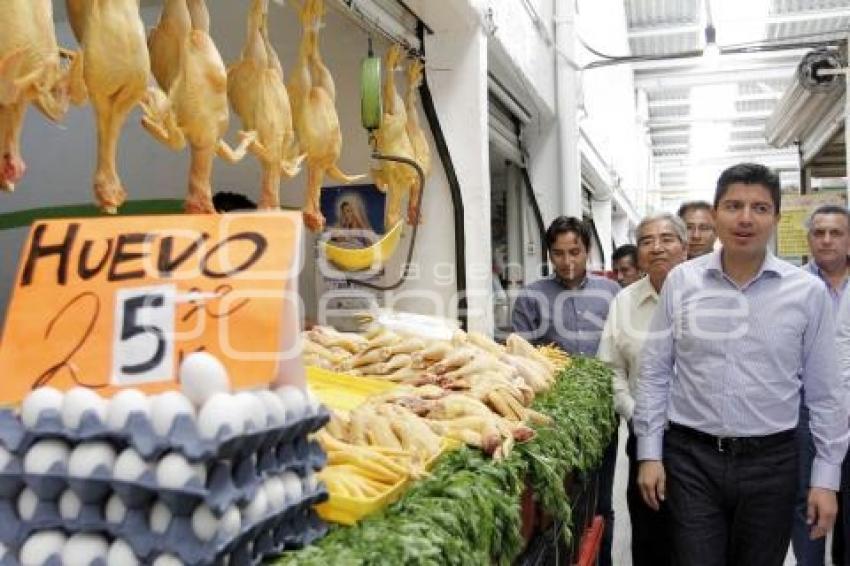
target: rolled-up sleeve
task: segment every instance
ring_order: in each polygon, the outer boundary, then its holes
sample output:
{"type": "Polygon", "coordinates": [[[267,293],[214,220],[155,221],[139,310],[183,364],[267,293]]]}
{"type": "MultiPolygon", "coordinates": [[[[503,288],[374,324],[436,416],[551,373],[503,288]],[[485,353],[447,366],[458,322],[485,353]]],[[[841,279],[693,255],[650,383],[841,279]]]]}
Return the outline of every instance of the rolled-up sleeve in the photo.
{"type": "Polygon", "coordinates": [[[635,402],[630,392],[628,380],[628,362],[618,345],[616,338],[618,324],[620,300],[618,295],[611,303],[609,313],[605,323],[599,345],[597,357],[608,364],[613,373],[614,408],[617,413],[627,420],[632,418],[635,402]]]}
{"type": "Polygon", "coordinates": [[[679,271],[675,269],[668,276],[659,298],[659,302],[650,324],[648,333],[640,354],[639,372],[640,378],[637,386],[635,410],[632,422],[638,439],[637,454],[639,460],[662,460],[663,437],[667,416],[670,383],[673,377],[673,362],[674,336],[672,331],[674,323],[673,306],[674,294],[670,290],[676,288],[676,277],[679,271]]]}
{"type": "Polygon", "coordinates": [[[844,350],[847,343],[848,309],[847,301],[843,300],[839,315],[839,331],[836,348],[836,332],[830,300],[826,290],[822,289],[820,293],[814,293],[811,297],[812,310],[804,336],[802,381],[805,392],[805,400],[810,412],[810,427],[816,450],[811,476],[810,486],[835,490],[839,488],[841,465],[847,450],[848,440],[848,413],[846,405],[845,373],[848,369],[843,365],[839,374],[838,358],[845,359],[849,356],[844,350]]]}

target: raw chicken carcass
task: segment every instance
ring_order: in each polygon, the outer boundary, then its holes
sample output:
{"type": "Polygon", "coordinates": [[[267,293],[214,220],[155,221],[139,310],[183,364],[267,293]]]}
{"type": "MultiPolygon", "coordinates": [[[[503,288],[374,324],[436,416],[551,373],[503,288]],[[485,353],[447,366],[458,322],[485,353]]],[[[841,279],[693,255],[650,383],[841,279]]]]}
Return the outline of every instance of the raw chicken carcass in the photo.
{"type": "Polygon", "coordinates": [[[3,3],[3,17],[0,21],[0,155],[2,159],[0,166],[0,190],[12,192],[27,168],[20,153],[20,137],[27,108],[31,101],[50,120],[59,121],[68,109],[70,76],[68,69],[62,67],[53,22],[52,0],[8,0],[3,3]]]}
{"type": "Polygon", "coordinates": [[[145,39],[144,26],[139,13],[139,0],[67,0],[69,19],[74,34],[81,46],[81,51],[71,68],[77,79],[71,85],[72,102],[81,103],[87,94],[92,104],[96,119],[97,143],[97,163],[94,178],[94,191],[98,204],[104,212],[115,213],[126,197],[117,169],[117,149],[122,127],[131,110],[145,97],[150,69],[150,64],[145,39]]]}
{"type": "Polygon", "coordinates": [[[301,150],[305,153],[308,173],[307,201],[303,210],[304,222],[310,230],[317,232],[323,229],[325,221],[320,209],[320,198],[323,179],[325,174],[343,183],[354,182],[363,176],[348,176],[341,171],[336,164],[341,152],[342,140],[338,116],[335,107],[335,87],[331,74],[322,62],[319,51],[318,34],[323,13],[323,0],[305,0],[301,10],[301,20],[303,31],[298,60],[287,85],[293,112],[293,121],[301,150]]]}
{"type": "Polygon", "coordinates": [[[280,208],[279,190],[282,175],[291,178],[299,172],[303,155],[299,157],[293,128],[291,107],[278,57],[269,41],[267,27],[268,0],[254,0],[249,14],[246,41],[239,61],[228,70],[228,97],[245,130],[257,131],[257,140],[249,146],[249,151],[256,155],[262,166],[262,193],[258,208],[275,210],[280,208]]]}
{"type": "Polygon", "coordinates": [[[192,28],[191,18],[186,0],[165,0],[157,26],[151,29],[147,43],[151,61],[151,71],[157,82],[164,91],[168,92],[179,69],[180,61],[180,54],[185,40],[192,28]]]}
{"type": "MultiPolygon", "coordinates": [[[[415,160],[414,149],[407,131],[408,118],[404,103],[396,89],[394,73],[402,57],[402,49],[397,45],[392,45],[385,56],[386,74],[383,89],[384,110],[381,126],[375,133],[375,139],[378,152],[385,155],[415,160]]],[[[401,208],[404,197],[409,193],[410,187],[418,184],[418,175],[410,165],[391,161],[381,161],[379,168],[373,169],[373,177],[379,189],[388,193],[385,216],[385,226],[388,231],[401,219],[401,208]]]]}
{"type": "Polygon", "coordinates": [[[209,17],[204,0],[185,0],[189,8],[191,29],[183,40],[178,59],[180,63],[167,96],[157,89],[152,89],[142,106],[144,114],[142,124],[151,135],[174,150],[182,150],[188,141],[191,154],[189,181],[189,192],[184,207],[189,213],[214,213],[210,184],[213,162],[216,155],[230,162],[237,162],[245,156],[247,147],[255,140],[255,133],[240,133],[241,144],[234,150],[221,138],[228,129],[229,115],[227,96],[227,77],[224,63],[209,33],[209,17]]]}
{"type": "MultiPolygon", "coordinates": [[[[414,151],[415,160],[423,172],[423,180],[429,177],[431,170],[431,150],[424,132],[420,127],[418,113],[416,106],[416,91],[422,83],[424,65],[420,60],[414,59],[408,64],[407,73],[408,86],[405,97],[405,106],[407,117],[406,130],[414,151]]],[[[414,224],[418,213],[421,222],[421,212],[417,208],[420,199],[419,192],[424,188],[419,186],[418,175],[410,189],[407,220],[409,224],[414,224]]]]}

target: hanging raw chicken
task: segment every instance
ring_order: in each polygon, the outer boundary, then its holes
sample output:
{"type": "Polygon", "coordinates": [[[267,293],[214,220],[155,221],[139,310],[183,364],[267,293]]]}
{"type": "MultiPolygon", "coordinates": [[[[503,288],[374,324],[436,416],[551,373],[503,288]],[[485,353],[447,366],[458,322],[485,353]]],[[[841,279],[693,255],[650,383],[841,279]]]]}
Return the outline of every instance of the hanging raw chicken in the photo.
{"type": "Polygon", "coordinates": [[[127,196],[117,170],[117,149],[122,127],[131,110],[145,97],[150,68],[143,23],[140,16],[138,0],[67,0],[69,19],[74,34],[82,49],[73,66],[77,80],[72,86],[72,101],[80,104],[88,93],[96,117],[97,149],[97,161],[94,179],[94,191],[98,204],[104,212],[115,213],[127,196]]]}
{"type": "Polygon", "coordinates": [[[259,203],[259,209],[280,209],[279,191],[281,176],[292,177],[298,173],[303,156],[299,156],[293,128],[291,107],[279,60],[269,40],[267,26],[268,0],[254,0],[249,14],[246,41],[239,61],[227,71],[228,97],[245,130],[257,131],[257,139],[249,147],[249,151],[256,155],[262,166],[262,193],[259,203]]]}
{"type": "Polygon", "coordinates": [[[180,53],[184,42],[192,28],[191,18],[186,0],[165,0],[157,25],[150,31],[147,43],[150,56],[152,74],[163,91],[168,92],[179,69],[180,61],[180,53]]]}
{"type": "MultiPolygon", "coordinates": [[[[402,57],[402,49],[397,45],[392,45],[385,55],[386,74],[383,89],[384,111],[381,126],[375,131],[376,149],[381,154],[415,160],[414,149],[407,131],[408,119],[403,100],[396,90],[394,73],[402,57]]],[[[385,225],[388,230],[401,219],[401,208],[404,197],[408,194],[411,187],[418,183],[418,177],[415,170],[410,165],[391,161],[381,161],[378,168],[372,169],[373,177],[379,189],[387,192],[385,219],[385,225]]]]}
{"type": "MultiPolygon", "coordinates": [[[[413,59],[407,67],[407,74],[408,86],[405,97],[405,106],[407,117],[406,130],[414,151],[415,160],[422,170],[424,179],[427,179],[431,171],[431,151],[426,137],[420,126],[416,102],[416,92],[422,82],[424,65],[419,59],[413,59]]],[[[417,208],[419,200],[419,193],[422,188],[417,177],[411,187],[409,196],[407,222],[414,225],[418,213],[421,222],[421,212],[417,208]]]]}
{"type": "Polygon", "coordinates": [[[305,224],[311,231],[322,231],[325,219],[320,210],[320,199],[322,184],[325,174],[343,183],[353,182],[363,176],[347,176],[335,165],[341,153],[342,139],[338,117],[335,107],[335,87],[332,76],[323,63],[319,51],[318,34],[323,14],[323,0],[305,0],[300,10],[303,33],[298,60],[287,87],[293,111],[293,122],[301,149],[305,153],[308,172],[307,201],[303,211],[305,224]]]}
{"type": "MultiPolygon", "coordinates": [[[[191,29],[185,36],[178,57],[179,64],[167,96],[154,88],[142,107],[144,112],[142,124],[151,135],[174,150],[181,150],[188,142],[191,154],[189,178],[189,191],[184,207],[189,213],[215,213],[211,196],[211,180],[213,161],[216,155],[232,163],[241,160],[246,153],[246,149],[255,138],[255,133],[240,133],[241,144],[234,150],[222,138],[228,129],[229,115],[227,96],[227,75],[223,61],[209,33],[209,16],[204,0],[185,0],[189,9],[191,29]]],[[[165,68],[157,62],[154,67],[165,68]]]]}
{"type": "Polygon", "coordinates": [[[0,190],[12,192],[27,169],[20,150],[20,137],[27,108],[31,101],[49,120],[58,121],[63,117],[68,107],[69,97],[69,72],[60,64],[60,50],[56,41],[51,0],[8,0],[2,3],[4,16],[0,20],[0,157],[0,190]]]}

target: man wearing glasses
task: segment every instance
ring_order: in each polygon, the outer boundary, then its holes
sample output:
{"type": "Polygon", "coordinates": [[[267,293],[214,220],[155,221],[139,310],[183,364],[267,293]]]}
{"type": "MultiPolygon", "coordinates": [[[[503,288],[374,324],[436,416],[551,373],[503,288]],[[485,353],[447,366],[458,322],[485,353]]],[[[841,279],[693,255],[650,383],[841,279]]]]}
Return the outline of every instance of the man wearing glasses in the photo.
{"type": "Polygon", "coordinates": [[[713,251],[716,238],[715,223],[711,205],[704,201],[691,201],[681,205],[677,214],[685,223],[688,233],[688,245],[687,256],[689,260],[713,251]]]}

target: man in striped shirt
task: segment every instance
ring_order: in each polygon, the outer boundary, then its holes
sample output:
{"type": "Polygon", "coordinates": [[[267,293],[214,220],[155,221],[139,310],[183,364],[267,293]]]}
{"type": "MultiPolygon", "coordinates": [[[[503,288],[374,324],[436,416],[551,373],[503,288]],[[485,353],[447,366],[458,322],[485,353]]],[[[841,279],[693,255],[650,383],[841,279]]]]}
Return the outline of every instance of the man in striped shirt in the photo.
{"type": "Polygon", "coordinates": [[[782,566],[791,536],[798,471],[798,445],[795,438],[801,386],[805,391],[816,449],[810,481],[807,516],[812,538],[824,537],[834,523],[841,465],[848,443],[848,414],[837,362],[832,304],[822,283],[809,274],[773,256],[766,248],[779,220],[781,194],[778,176],[760,164],[740,164],[725,170],[718,180],[714,200],[716,229],[723,248],[677,266],[668,275],[642,351],[634,423],[640,463],[638,483],[646,503],[656,509],[665,500],[670,513],[674,563],[682,566],[727,564],[782,566]]]}

